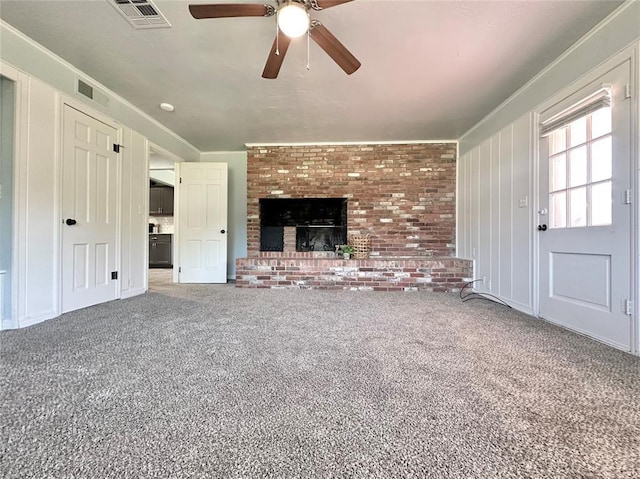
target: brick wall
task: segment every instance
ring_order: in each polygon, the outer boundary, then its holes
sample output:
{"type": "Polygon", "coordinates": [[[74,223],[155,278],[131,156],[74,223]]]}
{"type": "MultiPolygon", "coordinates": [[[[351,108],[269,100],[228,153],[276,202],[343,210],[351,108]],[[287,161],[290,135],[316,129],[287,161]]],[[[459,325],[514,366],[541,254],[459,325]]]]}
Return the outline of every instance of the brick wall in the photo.
{"type": "Polygon", "coordinates": [[[392,258],[453,256],[455,245],[455,207],[456,145],[452,143],[423,144],[304,146],[286,146],[278,147],[252,146],[247,149],[248,204],[247,217],[248,256],[259,256],[260,239],[259,198],[348,197],[348,234],[371,233],[371,257],[392,258]]]}

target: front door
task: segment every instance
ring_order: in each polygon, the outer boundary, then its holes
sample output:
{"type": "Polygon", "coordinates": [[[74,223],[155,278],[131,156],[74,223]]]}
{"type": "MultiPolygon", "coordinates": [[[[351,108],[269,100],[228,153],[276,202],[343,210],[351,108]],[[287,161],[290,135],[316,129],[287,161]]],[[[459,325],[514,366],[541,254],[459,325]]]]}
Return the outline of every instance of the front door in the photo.
{"type": "Polygon", "coordinates": [[[64,104],[63,117],[62,244],[62,311],[66,312],[115,299],[117,295],[116,265],[118,156],[113,147],[117,139],[116,129],[69,106],[64,104]]]}
{"type": "Polygon", "coordinates": [[[227,163],[201,163],[181,163],[177,164],[178,238],[178,251],[179,283],[227,283],[227,163]]]}
{"type": "Polygon", "coordinates": [[[540,143],[540,209],[538,215],[540,291],[539,296],[539,315],[543,318],[583,333],[626,351],[631,349],[632,326],[630,306],[632,269],[631,252],[631,231],[632,209],[630,205],[631,160],[630,111],[631,102],[626,87],[630,77],[630,61],[615,67],[588,86],[562,102],[560,116],[565,112],[567,120],[564,125],[550,121],[551,127],[540,143]]]}

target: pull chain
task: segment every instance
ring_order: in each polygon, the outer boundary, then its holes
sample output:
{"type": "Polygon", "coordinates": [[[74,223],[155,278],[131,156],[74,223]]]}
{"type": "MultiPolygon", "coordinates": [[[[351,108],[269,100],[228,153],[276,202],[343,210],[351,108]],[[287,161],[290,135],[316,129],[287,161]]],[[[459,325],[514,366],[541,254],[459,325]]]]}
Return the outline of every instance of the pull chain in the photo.
{"type": "Polygon", "coordinates": [[[307,32],[307,67],[306,65],[307,70],[310,70],[310,29],[308,29],[307,32]]]}
{"type": "Polygon", "coordinates": [[[276,15],[276,48],[275,55],[279,56],[279,31],[278,22],[279,10],[278,13],[276,15]]]}

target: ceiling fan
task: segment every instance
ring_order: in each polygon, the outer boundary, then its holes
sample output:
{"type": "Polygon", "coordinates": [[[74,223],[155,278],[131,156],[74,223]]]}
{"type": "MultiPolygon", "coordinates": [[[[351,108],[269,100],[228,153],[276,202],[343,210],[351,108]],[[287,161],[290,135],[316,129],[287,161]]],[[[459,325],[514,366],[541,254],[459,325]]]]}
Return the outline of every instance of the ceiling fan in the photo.
{"type": "Polygon", "coordinates": [[[277,21],[277,34],[270,52],[262,74],[263,78],[273,79],[277,77],[286,53],[292,39],[307,34],[348,74],[352,74],[362,65],[335,36],[323,25],[319,21],[310,19],[310,10],[319,11],[352,1],[353,0],[275,0],[277,5],[223,3],[219,4],[195,4],[189,5],[189,10],[192,16],[197,19],[239,17],[270,17],[276,15],[277,21]]]}

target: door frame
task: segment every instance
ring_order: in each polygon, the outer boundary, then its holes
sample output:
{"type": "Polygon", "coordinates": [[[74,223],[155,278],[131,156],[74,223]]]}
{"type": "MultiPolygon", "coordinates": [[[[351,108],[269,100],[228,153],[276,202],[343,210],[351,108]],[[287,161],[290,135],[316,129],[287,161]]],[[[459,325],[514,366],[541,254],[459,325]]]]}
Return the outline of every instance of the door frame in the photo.
{"type": "MultiPolygon", "coordinates": [[[[640,135],[639,121],[640,111],[639,94],[640,81],[638,70],[640,63],[640,44],[636,43],[610,58],[537,106],[533,111],[533,118],[531,144],[531,150],[533,155],[533,199],[534,209],[531,221],[537,222],[538,218],[538,212],[541,208],[540,187],[540,114],[558,104],[599,78],[614,68],[626,62],[630,62],[631,76],[629,82],[631,89],[631,109],[630,120],[631,142],[629,146],[631,162],[631,169],[634,173],[630,179],[633,196],[630,213],[631,217],[630,223],[631,237],[630,287],[632,306],[631,354],[640,355],[640,306],[638,305],[640,277],[638,254],[640,250],[640,236],[638,229],[640,223],[638,203],[640,199],[640,193],[638,189],[640,182],[639,162],[638,158],[640,135]]],[[[539,233],[533,228],[534,233],[533,246],[533,312],[536,317],[540,317],[540,248],[539,233]]]]}
{"type": "MultiPolygon", "coordinates": [[[[172,240],[172,256],[173,260],[172,275],[172,282],[178,283],[178,271],[176,258],[178,253],[177,244],[178,236],[176,225],[178,221],[177,194],[177,185],[174,185],[174,211],[173,215],[174,221],[174,232],[172,240]]],[[[177,164],[184,162],[183,158],[167,150],[148,140],[147,155],[150,159],[151,149],[174,162],[174,170],[177,178],[177,164]]],[[[148,218],[149,209],[150,171],[150,165],[148,161],[147,174],[147,179],[145,189],[145,209],[148,218]]],[[[149,240],[145,241],[145,251],[147,268],[145,268],[144,278],[145,290],[148,290],[148,275],[149,269],[148,265],[149,259],[149,240]]]]}
{"type": "MultiPolygon", "coordinates": [[[[63,118],[65,105],[70,107],[115,129],[118,143],[123,143],[123,127],[117,122],[105,114],[80,101],[65,95],[60,95],[57,125],[58,129],[57,135],[58,141],[57,150],[57,163],[55,183],[56,187],[57,225],[56,237],[58,243],[56,248],[58,252],[57,291],[57,308],[56,316],[60,316],[62,312],[62,274],[64,257],[63,256],[63,230],[61,226],[63,218],[62,190],[63,182],[63,173],[62,169],[63,159],[63,118]]],[[[121,220],[122,216],[122,184],[120,180],[122,175],[122,151],[117,155],[116,192],[116,228],[115,251],[115,263],[116,271],[121,272],[122,268],[121,248],[122,236],[121,220]]],[[[121,299],[122,295],[121,280],[121,273],[117,279],[115,299],[121,299]]]]}
{"type": "MultiPolygon", "coordinates": [[[[11,180],[13,184],[13,196],[12,200],[14,209],[19,203],[22,192],[20,180],[23,176],[24,168],[21,164],[22,130],[23,82],[17,69],[10,65],[0,60],[0,74],[14,83],[13,153],[13,171],[11,180]]],[[[3,298],[0,297],[0,330],[12,329],[19,326],[19,304],[20,300],[18,282],[22,274],[21,266],[18,260],[20,258],[19,254],[21,231],[22,224],[18,214],[13,213],[12,221],[11,244],[12,265],[9,271],[5,271],[5,278],[9,279],[10,289],[8,295],[4,298],[10,305],[10,316],[6,319],[3,313],[4,303],[3,298]]],[[[0,279],[0,296],[4,296],[4,286],[0,279]]]]}

